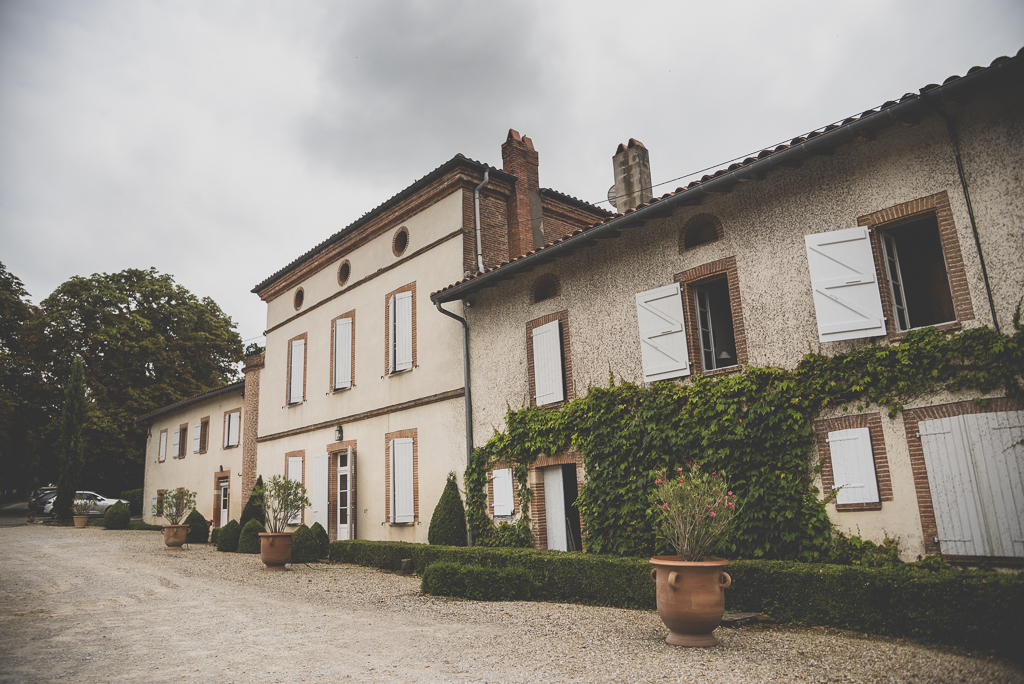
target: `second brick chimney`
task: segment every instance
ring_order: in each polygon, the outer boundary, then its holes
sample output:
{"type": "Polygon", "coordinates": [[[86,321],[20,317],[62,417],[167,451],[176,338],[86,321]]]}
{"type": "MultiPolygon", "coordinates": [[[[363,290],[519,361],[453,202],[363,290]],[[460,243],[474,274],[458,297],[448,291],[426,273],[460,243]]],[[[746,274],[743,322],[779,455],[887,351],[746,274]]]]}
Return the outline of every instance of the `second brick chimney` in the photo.
{"type": "Polygon", "coordinates": [[[503,170],[517,177],[512,196],[508,200],[507,212],[508,224],[508,256],[510,260],[543,246],[544,242],[542,203],[539,182],[539,157],[529,137],[521,136],[515,129],[510,129],[506,141],[501,147],[502,153],[503,170]]]}
{"type": "Polygon", "coordinates": [[[648,150],[640,141],[630,138],[627,145],[620,144],[613,158],[614,176],[615,183],[609,194],[614,200],[617,211],[623,213],[653,199],[652,183],[648,150]]]}

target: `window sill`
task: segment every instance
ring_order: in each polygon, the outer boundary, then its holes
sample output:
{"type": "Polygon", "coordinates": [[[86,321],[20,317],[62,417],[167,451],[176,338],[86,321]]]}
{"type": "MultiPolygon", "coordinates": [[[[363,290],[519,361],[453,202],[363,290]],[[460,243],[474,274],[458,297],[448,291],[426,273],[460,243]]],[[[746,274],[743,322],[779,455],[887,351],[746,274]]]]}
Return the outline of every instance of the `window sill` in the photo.
{"type": "Polygon", "coordinates": [[[911,332],[931,328],[940,331],[959,331],[962,327],[960,320],[929,326],[923,326],[904,331],[897,331],[889,332],[887,336],[890,341],[898,341],[911,332]]]}
{"type": "Polygon", "coordinates": [[[407,522],[399,523],[391,522],[387,523],[389,527],[406,527],[413,526],[418,523],[414,521],[412,522],[407,522]]]}
{"type": "Polygon", "coordinates": [[[238,444],[234,444],[230,445],[227,445],[222,448],[224,449],[231,449],[236,448],[240,445],[238,444]]]}
{"type": "Polygon", "coordinates": [[[347,387],[338,387],[333,389],[331,393],[336,394],[348,391],[354,388],[355,386],[354,384],[347,387]]]}
{"type": "Polygon", "coordinates": [[[872,503],[861,503],[839,504],[835,504],[837,512],[877,511],[882,509],[882,502],[874,502],[872,503]]]}
{"type": "Polygon", "coordinates": [[[737,373],[742,371],[742,365],[736,364],[738,365],[729,366],[706,371],[701,370],[701,375],[704,377],[712,377],[732,374],[733,373],[737,373]]]}

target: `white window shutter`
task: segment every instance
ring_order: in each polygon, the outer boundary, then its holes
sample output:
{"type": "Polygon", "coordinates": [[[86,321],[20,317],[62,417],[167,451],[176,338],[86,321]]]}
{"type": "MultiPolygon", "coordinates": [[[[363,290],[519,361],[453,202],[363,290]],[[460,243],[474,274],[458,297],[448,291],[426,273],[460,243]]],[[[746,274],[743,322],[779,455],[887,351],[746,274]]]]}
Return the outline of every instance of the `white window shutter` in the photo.
{"type": "Polygon", "coordinates": [[[225,415],[225,447],[237,446],[239,442],[240,413],[236,412],[232,412],[225,415]]]}
{"type": "Polygon", "coordinates": [[[174,429],[173,433],[173,437],[172,458],[178,458],[179,454],[180,434],[180,427],[174,429]]]}
{"type": "MultiPolygon", "coordinates": [[[[303,482],[303,457],[299,456],[297,457],[289,457],[287,465],[287,478],[291,481],[303,482]]],[[[301,523],[301,511],[286,522],[291,525],[297,525],[301,523]]]]}
{"type": "Polygon", "coordinates": [[[291,354],[289,378],[289,403],[298,403],[303,401],[304,377],[304,354],[305,340],[292,340],[291,347],[291,354]]]}
{"type": "Polygon", "coordinates": [[[156,515],[157,504],[158,502],[158,495],[153,495],[152,500],[151,509],[152,515],[156,515]]]}
{"type": "Polygon", "coordinates": [[[399,438],[390,441],[391,463],[391,492],[392,496],[391,507],[391,523],[410,523],[415,521],[415,508],[413,482],[414,478],[413,451],[413,440],[409,438],[399,438]]]}
{"type": "Polygon", "coordinates": [[[313,524],[319,522],[326,530],[328,526],[328,493],[329,489],[328,470],[328,463],[329,455],[325,453],[313,454],[311,471],[309,481],[309,496],[311,503],[313,524]]]}
{"type": "Polygon", "coordinates": [[[200,442],[202,423],[198,422],[194,425],[193,446],[193,453],[200,453],[200,442]]]}
{"type": "Polygon", "coordinates": [[[412,368],[412,292],[400,292],[394,298],[395,312],[394,340],[395,358],[394,371],[403,371],[412,368]]]}
{"type": "Polygon", "coordinates": [[[834,486],[840,488],[835,501],[839,504],[876,503],[880,501],[879,497],[869,428],[856,428],[829,432],[828,437],[833,472],[834,486]]]}
{"type": "Polygon", "coordinates": [[[388,368],[389,373],[395,372],[396,353],[396,328],[395,305],[395,297],[393,296],[389,299],[388,310],[389,357],[388,368]]]}
{"type": "Polygon", "coordinates": [[[560,320],[556,320],[533,329],[532,334],[535,388],[536,392],[536,405],[540,406],[561,401],[565,398],[564,387],[564,377],[561,354],[560,320]]]}
{"type": "Polygon", "coordinates": [[[346,389],[351,387],[352,349],[352,319],[347,317],[335,320],[334,339],[334,389],[346,389]]]}
{"type": "Polygon", "coordinates": [[[804,236],[820,342],[882,336],[886,334],[877,277],[868,230],[864,226],[804,236]]]}
{"type": "Polygon", "coordinates": [[[648,382],[690,375],[687,343],[684,324],[682,297],[678,282],[673,284],[636,294],[636,299],[644,378],[648,382]]]}
{"type": "Polygon", "coordinates": [[[494,494],[494,516],[508,516],[514,514],[513,478],[511,469],[495,469],[492,474],[492,486],[494,494]]]}
{"type": "Polygon", "coordinates": [[[160,462],[164,462],[166,458],[167,440],[167,432],[161,432],[159,436],[158,461],[160,462]]]}

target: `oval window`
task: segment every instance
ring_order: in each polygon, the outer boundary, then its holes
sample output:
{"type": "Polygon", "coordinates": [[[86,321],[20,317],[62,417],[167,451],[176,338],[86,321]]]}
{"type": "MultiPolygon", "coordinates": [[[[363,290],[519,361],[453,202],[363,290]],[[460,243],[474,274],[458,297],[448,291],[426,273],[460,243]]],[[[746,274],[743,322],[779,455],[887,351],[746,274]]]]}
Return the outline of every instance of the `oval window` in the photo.
{"type": "Polygon", "coordinates": [[[340,265],[338,269],[338,283],[342,286],[346,284],[351,274],[351,266],[349,261],[345,260],[340,265]]]}
{"type": "Polygon", "coordinates": [[[401,256],[406,250],[408,246],[409,236],[408,231],[404,226],[395,233],[393,240],[393,251],[396,256],[401,256]]]}

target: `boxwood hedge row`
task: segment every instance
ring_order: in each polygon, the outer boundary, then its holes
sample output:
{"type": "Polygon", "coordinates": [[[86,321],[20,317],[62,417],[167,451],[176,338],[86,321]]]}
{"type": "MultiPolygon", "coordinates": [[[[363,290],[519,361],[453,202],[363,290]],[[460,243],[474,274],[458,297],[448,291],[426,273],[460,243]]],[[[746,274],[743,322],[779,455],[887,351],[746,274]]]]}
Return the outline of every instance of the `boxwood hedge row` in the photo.
{"type": "MultiPolygon", "coordinates": [[[[1024,642],[1024,575],[974,571],[930,572],[910,565],[898,568],[872,568],[777,561],[731,561],[726,569],[734,581],[726,593],[726,610],[763,613],[781,622],[823,625],[979,649],[990,649],[1019,659],[1019,645],[1024,642]]],[[[618,607],[654,609],[656,592],[651,581],[649,559],[521,549],[472,547],[466,548],[407,543],[355,540],[331,542],[329,560],[398,571],[403,559],[412,559],[414,572],[422,573],[435,562],[484,568],[524,568],[532,579],[531,599],[618,607]]],[[[445,582],[458,582],[448,567],[445,582]]]]}

